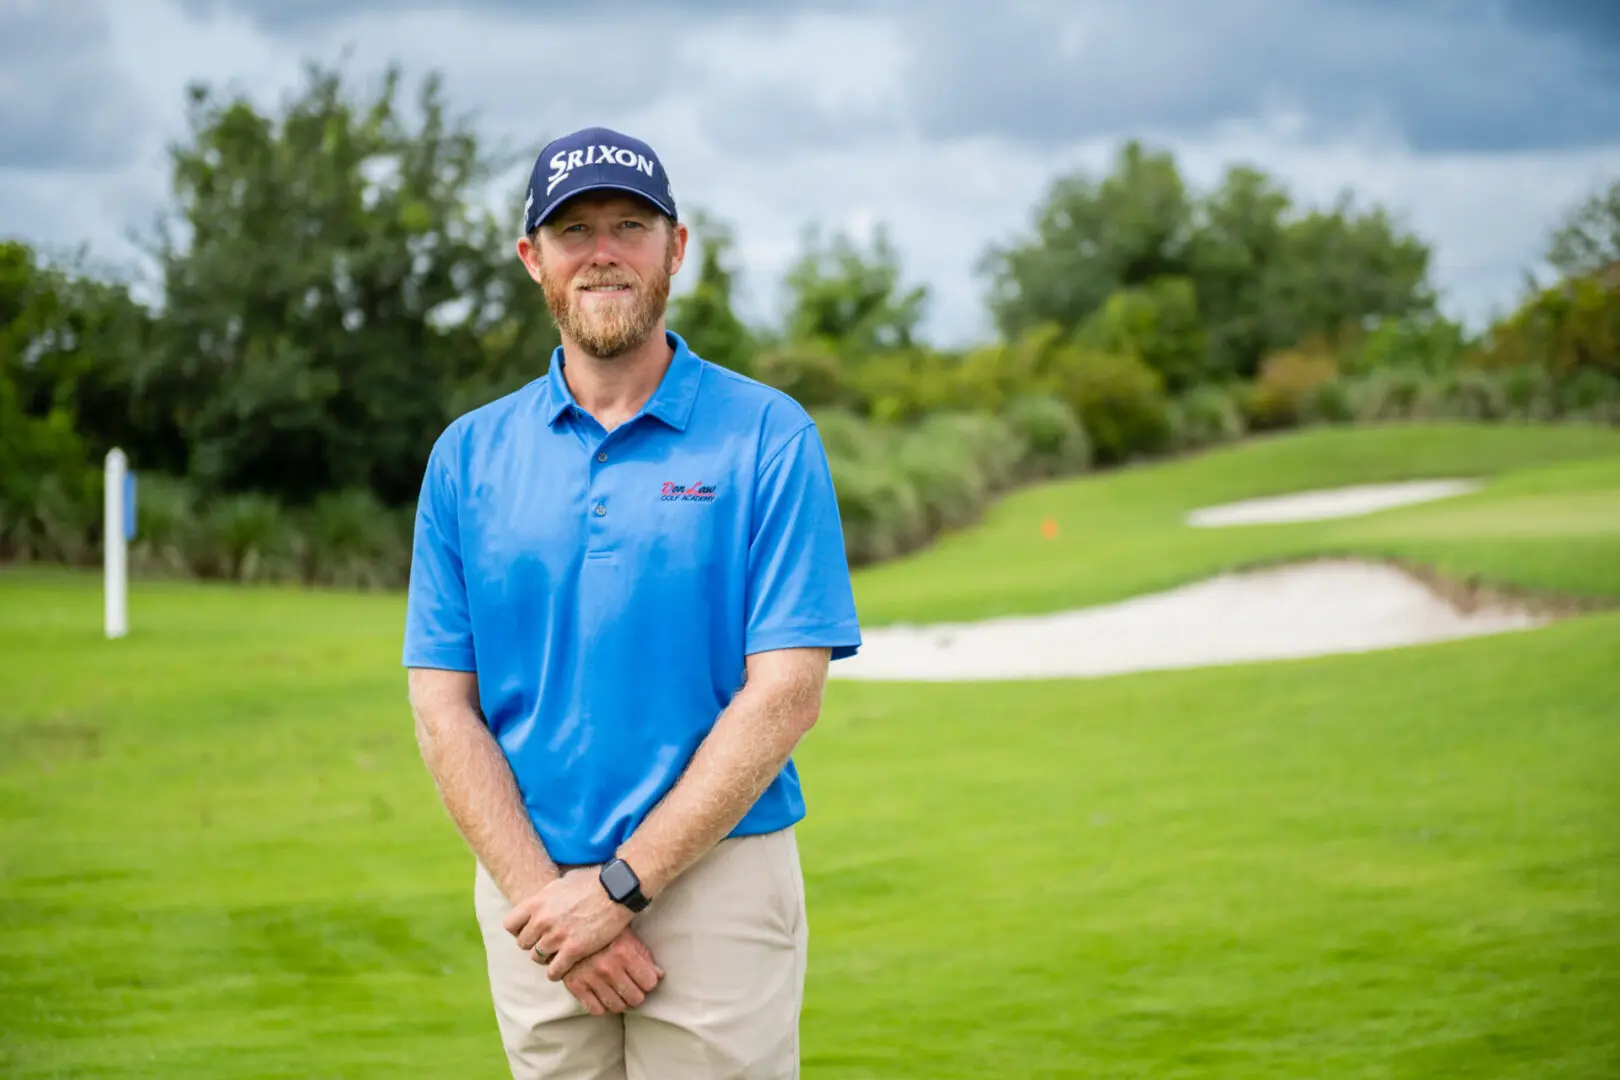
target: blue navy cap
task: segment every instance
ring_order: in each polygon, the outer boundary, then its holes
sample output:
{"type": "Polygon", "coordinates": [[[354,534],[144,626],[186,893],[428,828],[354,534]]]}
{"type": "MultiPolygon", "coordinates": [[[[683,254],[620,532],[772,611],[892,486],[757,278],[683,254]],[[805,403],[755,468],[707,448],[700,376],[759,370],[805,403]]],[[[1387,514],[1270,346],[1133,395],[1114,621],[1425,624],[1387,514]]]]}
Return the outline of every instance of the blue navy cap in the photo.
{"type": "Polygon", "coordinates": [[[529,234],[570,197],[592,190],[619,190],[644,197],[671,218],[678,218],[670,182],[658,157],[645,142],[607,128],[591,127],[557,138],[542,150],[533,168],[524,209],[524,234],[529,234]]]}

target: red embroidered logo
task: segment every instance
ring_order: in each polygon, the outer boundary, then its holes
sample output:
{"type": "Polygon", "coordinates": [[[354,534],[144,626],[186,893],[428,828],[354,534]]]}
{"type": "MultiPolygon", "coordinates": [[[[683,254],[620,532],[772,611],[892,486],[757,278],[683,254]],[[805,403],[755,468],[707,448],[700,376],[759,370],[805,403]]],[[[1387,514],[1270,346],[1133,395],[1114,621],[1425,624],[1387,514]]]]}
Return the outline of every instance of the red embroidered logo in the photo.
{"type": "Polygon", "coordinates": [[[662,484],[660,501],[696,501],[707,502],[715,499],[716,487],[711,484],[698,483],[683,485],[667,481],[662,484]]]}

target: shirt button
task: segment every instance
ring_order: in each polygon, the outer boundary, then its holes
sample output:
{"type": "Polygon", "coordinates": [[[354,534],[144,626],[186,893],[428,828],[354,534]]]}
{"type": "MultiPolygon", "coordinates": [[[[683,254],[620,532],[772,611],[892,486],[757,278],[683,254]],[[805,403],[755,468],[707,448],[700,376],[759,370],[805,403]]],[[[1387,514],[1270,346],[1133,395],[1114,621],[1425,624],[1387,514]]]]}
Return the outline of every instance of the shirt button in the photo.
{"type": "Polygon", "coordinates": [[[606,515],[606,506],[600,503],[595,506],[594,512],[598,517],[606,515]]]}
{"type": "Polygon", "coordinates": [[[606,452],[604,451],[598,453],[596,457],[599,462],[605,462],[608,456],[606,452]]]}

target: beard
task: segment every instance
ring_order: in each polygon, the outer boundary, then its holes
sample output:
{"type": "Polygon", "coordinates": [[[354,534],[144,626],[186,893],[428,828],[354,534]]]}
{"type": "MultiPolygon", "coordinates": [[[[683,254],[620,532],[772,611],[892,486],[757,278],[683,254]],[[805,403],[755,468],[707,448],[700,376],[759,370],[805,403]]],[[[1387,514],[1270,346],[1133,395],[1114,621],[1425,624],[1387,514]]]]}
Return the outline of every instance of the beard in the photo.
{"type": "Polygon", "coordinates": [[[671,285],[671,259],[667,256],[661,272],[654,274],[651,281],[640,281],[630,272],[622,269],[586,271],[573,281],[560,280],[542,267],[542,289],[550,312],[559,330],[591,355],[600,358],[614,358],[633,350],[648,338],[665,312],[671,285]],[[612,284],[627,286],[632,295],[630,301],[586,308],[578,290],[583,287],[612,284]]]}

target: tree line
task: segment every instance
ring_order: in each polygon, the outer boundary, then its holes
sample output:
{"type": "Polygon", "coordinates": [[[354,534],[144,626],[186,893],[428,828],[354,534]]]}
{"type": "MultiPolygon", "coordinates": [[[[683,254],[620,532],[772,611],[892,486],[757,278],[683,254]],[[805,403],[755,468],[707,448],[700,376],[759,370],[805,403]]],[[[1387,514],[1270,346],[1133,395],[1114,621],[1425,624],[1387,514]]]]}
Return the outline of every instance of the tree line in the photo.
{"type": "MultiPolygon", "coordinates": [[[[785,282],[787,304],[780,325],[751,325],[736,314],[735,236],[727,222],[699,212],[690,220],[699,247],[692,286],[673,300],[670,321],[703,356],[788,391],[813,411],[830,451],[853,562],[893,557],[974,519],[994,494],[1018,483],[1182,451],[1289,425],[1427,418],[1620,423],[1620,180],[1573,207],[1546,242],[1555,281],[1528,283],[1518,307],[1472,334],[1438,310],[1429,247],[1385,210],[1345,196],[1329,207],[1300,206],[1276,177],[1236,163],[1210,191],[1194,191],[1170,153],[1127,141],[1104,173],[1058,176],[1033,211],[1026,232],[988,249],[978,264],[996,340],[953,351],[921,339],[930,290],[908,279],[884,230],[867,242],[811,229],[785,282]]],[[[441,81],[429,75],[409,101],[396,68],[368,95],[346,86],[340,72],[311,65],[299,93],[274,113],[200,85],[188,91],[188,136],[170,149],[170,213],[148,243],[161,301],[140,304],[127,281],[49,260],[22,243],[0,243],[0,560],[87,563],[99,557],[101,455],[120,445],[142,477],[133,571],[389,588],[404,580],[416,490],[431,442],[455,416],[543,374],[558,338],[543,304],[512,251],[511,218],[483,208],[493,182],[524,156],[496,154],[446,108],[441,81]]]]}

